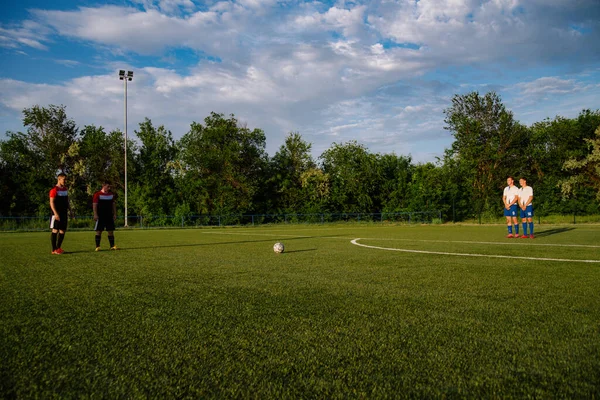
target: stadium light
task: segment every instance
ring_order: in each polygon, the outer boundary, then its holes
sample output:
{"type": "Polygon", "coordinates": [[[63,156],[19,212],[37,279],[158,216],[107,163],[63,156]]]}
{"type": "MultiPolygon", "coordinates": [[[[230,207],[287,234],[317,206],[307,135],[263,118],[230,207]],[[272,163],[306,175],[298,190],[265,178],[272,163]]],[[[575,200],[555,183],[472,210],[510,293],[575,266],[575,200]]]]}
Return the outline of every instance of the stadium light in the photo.
{"type": "Polygon", "coordinates": [[[127,142],[128,138],[127,131],[127,82],[132,81],[133,77],[133,71],[131,71],[119,70],[119,79],[124,81],[124,133],[125,137],[124,146],[124,162],[125,184],[125,206],[124,227],[128,227],[128,219],[127,186],[127,142]]]}

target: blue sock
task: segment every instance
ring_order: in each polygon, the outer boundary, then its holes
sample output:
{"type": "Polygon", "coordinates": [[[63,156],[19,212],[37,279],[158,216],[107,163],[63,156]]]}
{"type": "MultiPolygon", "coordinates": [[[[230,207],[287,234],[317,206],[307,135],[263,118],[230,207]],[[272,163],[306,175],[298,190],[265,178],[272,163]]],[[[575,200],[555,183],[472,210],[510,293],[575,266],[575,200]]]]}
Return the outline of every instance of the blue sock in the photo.
{"type": "Polygon", "coordinates": [[[516,235],[519,235],[519,225],[518,223],[515,225],[515,229],[516,235]]]}
{"type": "Polygon", "coordinates": [[[527,222],[523,222],[522,224],[523,226],[523,235],[527,236],[527,222]]]}
{"type": "Polygon", "coordinates": [[[508,229],[508,233],[511,234],[512,234],[512,225],[508,225],[507,227],[508,229]]]}
{"type": "Polygon", "coordinates": [[[531,223],[530,221],[529,226],[530,235],[533,235],[534,231],[534,225],[532,221],[531,223]]]}

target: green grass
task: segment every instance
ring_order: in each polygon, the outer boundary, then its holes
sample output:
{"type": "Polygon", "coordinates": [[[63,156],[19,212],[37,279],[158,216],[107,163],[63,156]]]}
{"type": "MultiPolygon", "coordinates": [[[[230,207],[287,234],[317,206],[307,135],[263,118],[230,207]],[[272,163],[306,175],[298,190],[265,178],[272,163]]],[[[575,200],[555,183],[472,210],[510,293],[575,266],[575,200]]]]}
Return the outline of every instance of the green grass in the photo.
{"type": "Polygon", "coordinates": [[[176,230],[116,231],[118,251],[94,253],[93,232],[69,232],[63,245],[66,255],[50,256],[49,233],[0,233],[0,398],[185,398],[361,398],[486,397],[599,398],[600,392],[600,263],[424,254],[359,247],[349,243],[353,239],[370,246],[408,250],[600,261],[600,225],[536,227],[537,240],[506,240],[503,226],[385,226],[365,224],[176,230]],[[285,254],[273,254],[272,245],[279,240],[287,246],[285,254]]]}

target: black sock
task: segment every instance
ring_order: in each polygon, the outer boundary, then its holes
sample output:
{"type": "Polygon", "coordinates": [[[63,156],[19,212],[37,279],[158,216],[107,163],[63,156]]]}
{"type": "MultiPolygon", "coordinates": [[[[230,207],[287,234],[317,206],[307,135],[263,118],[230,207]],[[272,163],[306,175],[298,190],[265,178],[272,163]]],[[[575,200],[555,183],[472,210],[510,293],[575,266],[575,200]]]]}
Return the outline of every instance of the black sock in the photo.
{"type": "Polygon", "coordinates": [[[101,237],[100,235],[96,235],[95,238],[96,247],[100,247],[101,237]]]}
{"type": "Polygon", "coordinates": [[[52,251],[55,251],[57,248],[57,233],[53,232],[51,233],[51,237],[52,251]]]}
{"type": "Polygon", "coordinates": [[[57,248],[61,248],[62,243],[64,239],[65,234],[63,233],[58,233],[57,240],[57,245],[56,243],[57,248]]]}
{"type": "Polygon", "coordinates": [[[114,236],[108,236],[109,242],[110,243],[110,247],[114,247],[114,236]]]}

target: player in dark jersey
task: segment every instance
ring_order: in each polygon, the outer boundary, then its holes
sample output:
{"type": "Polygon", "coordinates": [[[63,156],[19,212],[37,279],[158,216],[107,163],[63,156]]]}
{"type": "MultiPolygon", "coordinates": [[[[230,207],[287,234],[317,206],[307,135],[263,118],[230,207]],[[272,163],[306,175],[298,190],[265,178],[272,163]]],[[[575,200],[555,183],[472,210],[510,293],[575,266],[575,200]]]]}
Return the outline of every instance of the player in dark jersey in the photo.
{"type": "Polygon", "coordinates": [[[93,197],[93,204],[94,220],[96,221],[94,230],[96,231],[95,240],[96,246],[95,251],[101,251],[100,246],[102,231],[106,229],[107,232],[111,250],[117,250],[114,241],[115,220],[117,216],[116,211],[116,194],[111,191],[111,184],[105,180],[101,190],[96,192],[93,197]]]}
{"type": "Polygon", "coordinates": [[[63,254],[64,252],[61,247],[64,239],[68,224],[68,213],[72,214],[69,200],[67,187],[65,186],[66,174],[60,173],[57,177],[57,184],[49,191],[50,205],[53,214],[51,218],[50,227],[52,231],[51,236],[52,254],[63,254]]]}

